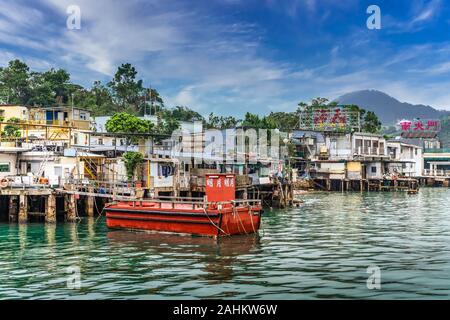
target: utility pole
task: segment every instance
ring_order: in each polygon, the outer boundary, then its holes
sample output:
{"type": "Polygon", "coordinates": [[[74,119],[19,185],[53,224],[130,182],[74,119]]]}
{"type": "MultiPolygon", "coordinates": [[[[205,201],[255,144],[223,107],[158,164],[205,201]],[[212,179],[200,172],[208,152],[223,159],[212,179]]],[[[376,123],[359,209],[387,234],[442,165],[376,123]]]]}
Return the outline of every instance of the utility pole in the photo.
{"type": "MultiPolygon", "coordinates": [[[[153,103],[152,90],[150,86],[150,116],[153,108],[153,103]]],[[[156,114],[156,109],[155,111],[155,116],[156,114]]]]}
{"type": "Polygon", "coordinates": [[[75,121],[74,116],[74,93],[71,93],[72,107],[71,105],[72,113],[72,125],[71,125],[73,128],[74,119],[75,121]]]}
{"type": "Polygon", "coordinates": [[[144,119],[146,116],[146,109],[147,107],[146,103],[147,91],[145,91],[144,96],[144,119]]]}

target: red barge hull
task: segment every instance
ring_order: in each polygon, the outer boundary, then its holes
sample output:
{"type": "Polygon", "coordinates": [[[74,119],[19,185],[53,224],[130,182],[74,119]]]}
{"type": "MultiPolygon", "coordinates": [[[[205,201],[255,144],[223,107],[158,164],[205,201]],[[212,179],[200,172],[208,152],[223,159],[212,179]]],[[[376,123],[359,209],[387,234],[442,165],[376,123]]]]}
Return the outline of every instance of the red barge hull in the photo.
{"type": "Polygon", "coordinates": [[[179,233],[207,236],[217,236],[255,233],[259,229],[261,220],[261,208],[258,206],[248,206],[228,207],[220,209],[189,209],[183,204],[176,205],[172,208],[164,208],[164,205],[160,206],[156,203],[138,202],[118,202],[120,203],[108,205],[105,209],[108,228],[155,231],[179,233]]]}
{"type": "Polygon", "coordinates": [[[221,236],[256,233],[260,226],[262,209],[260,200],[235,200],[235,176],[231,174],[208,174],[206,178],[206,194],[205,198],[175,198],[171,201],[153,200],[145,200],[121,201],[109,204],[105,208],[107,223],[108,228],[154,231],[190,234],[205,236],[221,236]],[[193,199],[198,201],[189,201],[193,199]]]}

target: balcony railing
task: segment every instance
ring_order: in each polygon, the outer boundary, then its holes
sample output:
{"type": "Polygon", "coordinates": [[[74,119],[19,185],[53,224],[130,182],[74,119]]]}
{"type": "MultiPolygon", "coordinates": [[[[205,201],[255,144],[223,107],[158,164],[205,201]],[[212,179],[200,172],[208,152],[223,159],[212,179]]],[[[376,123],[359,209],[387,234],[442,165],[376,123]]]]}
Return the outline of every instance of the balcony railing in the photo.
{"type": "Polygon", "coordinates": [[[374,147],[358,147],[357,149],[357,153],[358,155],[375,156],[383,156],[385,155],[384,148],[374,147]]]}
{"type": "Polygon", "coordinates": [[[90,130],[91,126],[91,122],[88,120],[31,120],[27,123],[34,125],[40,125],[38,124],[47,125],[53,125],[58,126],[71,127],[83,130],[90,130]]]}
{"type": "Polygon", "coordinates": [[[423,174],[425,175],[423,176],[438,177],[450,177],[450,170],[436,169],[430,170],[432,169],[424,169],[423,174]]]}

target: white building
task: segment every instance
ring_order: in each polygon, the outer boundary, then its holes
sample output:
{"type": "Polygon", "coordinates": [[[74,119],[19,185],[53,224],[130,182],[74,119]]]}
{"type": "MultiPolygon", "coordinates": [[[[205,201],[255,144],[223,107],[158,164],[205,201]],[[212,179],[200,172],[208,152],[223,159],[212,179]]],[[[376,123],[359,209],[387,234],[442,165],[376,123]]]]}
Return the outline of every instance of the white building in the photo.
{"type": "Polygon", "coordinates": [[[393,173],[397,172],[405,175],[411,177],[417,177],[423,174],[423,151],[421,147],[411,144],[406,143],[399,140],[392,140],[387,142],[388,148],[388,152],[390,157],[390,161],[388,164],[388,169],[389,173],[393,173]]]}

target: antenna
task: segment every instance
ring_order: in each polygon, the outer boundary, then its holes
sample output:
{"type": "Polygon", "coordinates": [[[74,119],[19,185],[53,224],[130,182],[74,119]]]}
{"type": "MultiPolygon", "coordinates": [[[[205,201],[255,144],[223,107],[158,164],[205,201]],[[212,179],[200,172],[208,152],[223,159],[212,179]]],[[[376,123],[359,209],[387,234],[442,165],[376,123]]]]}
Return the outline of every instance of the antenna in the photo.
{"type": "MultiPolygon", "coordinates": [[[[150,116],[153,108],[153,103],[152,90],[150,85],[150,104],[151,102],[150,107],[150,116]]],[[[156,111],[155,109],[155,113],[156,115],[156,111]]]]}
{"type": "Polygon", "coordinates": [[[146,116],[146,102],[147,92],[145,92],[144,95],[144,119],[146,116]]]}

